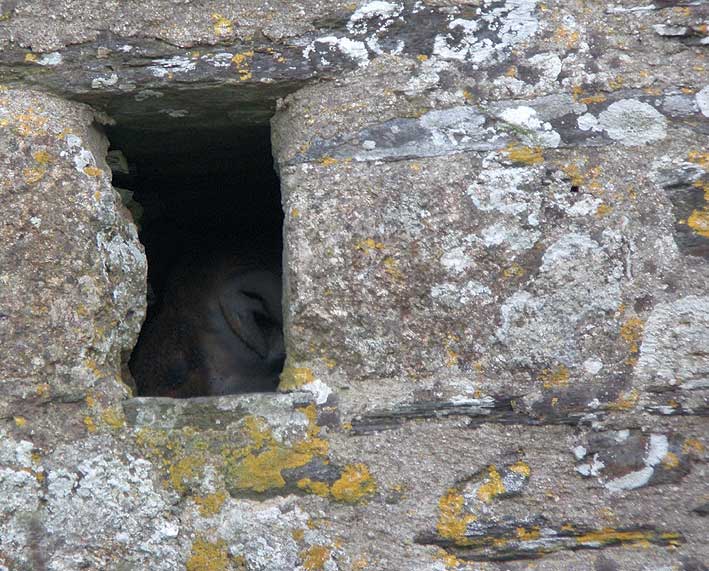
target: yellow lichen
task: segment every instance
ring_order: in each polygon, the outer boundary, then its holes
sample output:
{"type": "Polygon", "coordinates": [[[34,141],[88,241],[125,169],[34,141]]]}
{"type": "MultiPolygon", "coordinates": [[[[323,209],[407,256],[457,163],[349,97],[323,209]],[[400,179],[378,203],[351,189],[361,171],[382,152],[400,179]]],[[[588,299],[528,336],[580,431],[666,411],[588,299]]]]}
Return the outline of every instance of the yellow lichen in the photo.
{"type": "Polygon", "coordinates": [[[339,479],[332,484],[331,489],[331,495],[337,501],[348,503],[357,503],[376,492],[376,485],[366,465],[362,463],[346,465],[339,479]]]}
{"type": "Polygon", "coordinates": [[[688,154],[688,159],[689,161],[698,165],[705,170],[709,170],[709,152],[691,151],[688,154]]]}
{"type": "Polygon", "coordinates": [[[175,490],[181,494],[186,492],[189,481],[194,481],[201,478],[203,463],[200,458],[193,456],[186,456],[169,465],[169,480],[175,490]]]}
{"type": "Polygon", "coordinates": [[[322,359],[324,363],[328,369],[331,369],[335,367],[337,363],[336,360],[328,357],[322,357],[322,359]]]}
{"type": "Polygon", "coordinates": [[[505,149],[505,153],[513,162],[531,165],[542,163],[544,159],[541,147],[531,147],[520,145],[516,143],[510,143],[505,149]]]}
{"type": "Polygon", "coordinates": [[[661,461],[662,466],[669,470],[677,468],[680,464],[680,461],[677,455],[672,452],[667,452],[661,461]]]}
{"type": "Polygon", "coordinates": [[[515,531],[517,538],[523,541],[533,541],[538,539],[541,535],[539,527],[534,526],[530,528],[517,527],[515,531]]]}
{"type": "Polygon", "coordinates": [[[24,179],[27,184],[34,184],[40,181],[44,176],[46,172],[46,168],[42,167],[27,167],[22,169],[22,174],[24,179]]]}
{"type": "Polygon", "coordinates": [[[295,390],[306,384],[313,382],[315,379],[312,369],[305,367],[294,367],[286,364],[280,376],[279,390],[286,391],[295,390]]]}
{"type": "Polygon", "coordinates": [[[337,163],[339,161],[338,160],[328,155],[327,155],[323,157],[319,161],[322,166],[328,167],[333,165],[337,163]]]}
{"type": "Polygon", "coordinates": [[[606,408],[609,410],[620,411],[628,411],[633,409],[639,400],[640,394],[636,389],[632,389],[631,391],[618,397],[613,403],[608,404],[606,408]]]}
{"type": "Polygon", "coordinates": [[[211,517],[219,513],[227,497],[226,491],[221,490],[214,493],[203,496],[199,496],[194,498],[195,503],[199,506],[200,515],[204,517],[211,517]]]}
{"type": "Polygon", "coordinates": [[[424,62],[428,60],[429,58],[430,57],[424,54],[420,54],[415,57],[421,62],[424,62]]]}
{"type": "Polygon", "coordinates": [[[586,179],[581,173],[579,166],[574,164],[570,164],[562,166],[562,170],[570,179],[571,185],[579,187],[584,185],[586,179]]]}
{"type": "Polygon", "coordinates": [[[524,268],[522,268],[518,263],[514,263],[503,270],[502,274],[505,279],[509,279],[515,277],[520,277],[524,276],[525,272],[524,268]]]}
{"type": "Polygon", "coordinates": [[[309,478],[303,478],[297,482],[297,487],[309,493],[317,495],[323,497],[327,497],[330,493],[330,488],[327,483],[324,482],[314,481],[309,478]]]}
{"type": "Polygon", "coordinates": [[[687,219],[687,224],[693,231],[695,233],[705,238],[709,238],[709,208],[706,207],[702,209],[695,209],[687,219]]]}
{"type": "Polygon", "coordinates": [[[567,367],[562,364],[559,364],[552,369],[546,368],[540,373],[539,378],[542,382],[545,389],[549,389],[568,386],[570,377],[570,373],[567,367]]]}
{"type": "Polygon", "coordinates": [[[236,66],[241,81],[245,81],[252,78],[252,74],[249,61],[253,58],[254,53],[253,49],[245,52],[235,54],[231,59],[232,63],[236,66]]]}
{"type": "Polygon", "coordinates": [[[489,504],[497,496],[506,492],[502,479],[498,471],[494,465],[489,465],[487,478],[479,487],[476,494],[479,500],[489,504]]]}
{"type": "Polygon", "coordinates": [[[271,489],[284,487],[286,483],[282,474],[283,470],[302,467],[312,460],[314,456],[325,456],[329,450],[327,441],[318,437],[320,429],[316,423],[317,411],[313,404],[299,410],[308,417],[309,424],[305,438],[297,442],[291,447],[281,444],[274,439],[269,428],[262,420],[252,416],[246,418],[244,422],[247,433],[252,443],[242,449],[226,450],[227,469],[230,480],[236,488],[261,492],[271,489]]]}
{"type": "Polygon", "coordinates": [[[682,450],[683,454],[703,454],[705,450],[705,446],[698,439],[694,438],[689,438],[684,441],[682,446],[682,450]]]}
{"type": "Polygon", "coordinates": [[[111,428],[117,430],[122,429],[125,425],[125,419],[124,415],[122,411],[119,407],[110,407],[103,410],[101,414],[101,418],[103,422],[111,428]]]}
{"type": "Polygon", "coordinates": [[[399,269],[397,260],[390,256],[386,256],[382,261],[384,265],[386,274],[390,276],[393,280],[403,280],[404,276],[403,272],[399,269]]]}
{"type": "Polygon", "coordinates": [[[313,545],[299,554],[303,562],[303,567],[308,571],[320,571],[324,569],[325,564],[330,557],[331,549],[330,547],[319,545],[313,545]]]}
{"type": "Polygon", "coordinates": [[[595,95],[589,96],[579,99],[579,102],[587,105],[592,104],[605,102],[607,98],[604,94],[599,94],[595,95]]]}
{"type": "Polygon", "coordinates": [[[369,253],[370,251],[377,250],[381,251],[385,246],[383,242],[379,242],[372,238],[368,238],[358,242],[355,246],[355,249],[361,251],[365,253],[369,253]]]}
{"type": "Polygon", "coordinates": [[[27,423],[27,421],[25,417],[20,416],[16,416],[13,418],[15,425],[19,428],[24,428],[27,423]]]}
{"type": "Polygon", "coordinates": [[[45,383],[42,383],[37,386],[35,392],[38,397],[44,397],[48,395],[49,393],[49,388],[50,390],[49,384],[45,383]]]}
{"type": "MultiPolygon", "coordinates": [[[[602,528],[604,529],[590,531],[576,537],[577,544],[582,545],[605,545],[619,543],[640,543],[645,544],[656,538],[654,531],[636,530],[619,530],[611,528],[602,528]]],[[[669,533],[671,534],[661,534],[669,536],[661,538],[671,543],[676,542],[679,538],[678,534],[669,533]]]]}
{"type": "Polygon", "coordinates": [[[36,54],[30,53],[26,53],[24,57],[24,61],[28,63],[32,63],[36,62],[39,58],[36,54]]]}
{"type": "Polygon", "coordinates": [[[605,216],[611,213],[613,209],[610,205],[604,203],[600,203],[602,204],[599,204],[595,212],[596,216],[601,217],[605,216]]]}
{"type": "Polygon", "coordinates": [[[213,24],[213,30],[215,35],[219,37],[227,36],[232,34],[233,30],[233,25],[231,20],[222,15],[218,13],[213,13],[211,17],[213,24]]]}
{"type": "Polygon", "coordinates": [[[529,478],[531,474],[531,470],[530,465],[523,461],[519,461],[507,467],[509,470],[516,473],[521,475],[527,478],[529,478]]]}
{"type": "Polygon", "coordinates": [[[89,176],[95,177],[99,177],[103,175],[103,171],[99,168],[94,166],[88,166],[84,167],[83,172],[89,176]]]}
{"type": "Polygon", "coordinates": [[[635,354],[639,352],[640,342],[643,333],[644,323],[639,317],[631,317],[623,323],[620,329],[620,336],[628,345],[631,353],[635,354]]]}
{"type": "Polygon", "coordinates": [[[89,416],[85,416],[83,420],[83,422],[86,428],[89,433],[94,433],[96,430],[96,426],[95,422],[93,418],[89,416]]]}
{"type": "Polygon", "coordinates": [[[49,164],[52,160],[51,155],[47,151],[41,150],[33,153],[33,157],[35,161],[43,165],[49,164]]]}
{"type": "Polygon", "coordinates": [[[227,547],[223,540],[219,540],[215,542],[211,542],[203,538],[198,538],[193,542],[190,556],[186,563],[186,571],[225,571],[228,569],[229,559],[227,547]]]}
{"type": "Polygon", "coordinates": [[[470,540],[465,535],[468,524],[476,520],[475,516],[471,514],[464,514],[465,500],[461,493],[456,488],[451,488],[439,499],[439,516],[436,528],[438,534],[441,538],[452,541],[455,545],[462,546],[470,543],[470,540]]]}
{"type": "Polygon", "coordinates": [[[295,219],[299,218],[300,216],[300,212],[298,208],[292,208],[291,211],[291,217],[295,219]]]}

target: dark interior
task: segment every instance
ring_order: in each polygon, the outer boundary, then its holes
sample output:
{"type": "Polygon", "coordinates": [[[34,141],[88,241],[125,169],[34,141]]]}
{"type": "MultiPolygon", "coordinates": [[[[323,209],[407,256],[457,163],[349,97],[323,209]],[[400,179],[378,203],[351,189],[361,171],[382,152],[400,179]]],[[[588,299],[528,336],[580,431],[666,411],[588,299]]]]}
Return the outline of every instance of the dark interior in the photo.
{"type": "MultiPolygon", "coordinates": [[[[137,222],[141,241],[145,247],[148,263],[148,312],[138,348],[143,341],[146,327],[165,310],[165,299],[175,268],[186,258],[208,262],[215,252],[234,251],[240,254],[256,252],[260,261],[272,267],[279,266],[282,252],[282,215],[279,180],[273,166],[269,126],[230,128],[195,128],[159,130],[117,125],[106,130],[111,144],[108,159],[113,172],[113,185],[118,188],[137,222]]],[[[163,395],[145,390],[145,380],[134,374],[138,395],[163,395]]],[[[165,393],[166,396],[201,396],[210,392],[203,388],[183,393],[165,393]]]]}

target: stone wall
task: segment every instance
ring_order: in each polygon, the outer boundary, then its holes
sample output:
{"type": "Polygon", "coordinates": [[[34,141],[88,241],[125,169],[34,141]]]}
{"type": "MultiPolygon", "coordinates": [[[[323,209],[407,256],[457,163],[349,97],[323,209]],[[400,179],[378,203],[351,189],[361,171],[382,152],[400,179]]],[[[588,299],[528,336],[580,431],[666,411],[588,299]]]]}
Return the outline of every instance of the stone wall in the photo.
{"type": "Polygon", "coordinates": [[[528,0],[323,2],[150,0],[131,4],[93,1],[5,0],[0,6],[0,346],[0,570],[386,571],[502,570],[691,571],[707,569],[709,336],[709,90],[706,55],[709,5],[704,1],[593,2],[528,0]],[[284,213],[287,363],[278,393],[185,400],[132,398],[125,366],[146,311],[146,261],[137,231],[110,180],[103,126],[113,124],[159,130],[265,125],[271,119],[275,162],[281,178],[284,213]]]}

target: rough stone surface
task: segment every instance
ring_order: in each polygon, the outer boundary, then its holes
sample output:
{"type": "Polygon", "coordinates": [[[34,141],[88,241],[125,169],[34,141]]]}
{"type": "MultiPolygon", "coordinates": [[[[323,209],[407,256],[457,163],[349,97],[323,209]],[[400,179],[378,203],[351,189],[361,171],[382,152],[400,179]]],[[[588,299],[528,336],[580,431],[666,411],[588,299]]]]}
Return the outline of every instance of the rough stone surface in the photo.
{"type": "Polygon", "coordinates": [[[508,0],[461,2],[451,0],[343,2],[140,2],[0,1],[0,344],[0,570],[356,571],[700,570],[709,563],[706,541],[709,367],[709,187],[706,1],[612,2],[508,0]],[[273,152],[281,179],[285,224],[285,313],[288,360],[279,393],[188,400],[133,398],[125,365],[145,314],[146,264],[135,226],[111,183],[102,124],[160,133],[192,128],[197,143],[223,128],[266,126],[272,115],[273,152]]]}

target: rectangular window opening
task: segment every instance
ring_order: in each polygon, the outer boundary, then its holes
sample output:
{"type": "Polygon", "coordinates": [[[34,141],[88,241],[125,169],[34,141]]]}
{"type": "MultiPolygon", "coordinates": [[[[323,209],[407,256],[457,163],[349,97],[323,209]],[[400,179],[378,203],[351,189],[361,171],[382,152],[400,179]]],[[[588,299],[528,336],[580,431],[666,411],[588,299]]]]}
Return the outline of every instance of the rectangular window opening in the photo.
{"type": "Polygon", "coordinates": [[[107,159],[113,171],[113,182],[136,221],[148,261],[148,312],[129,365],[138,396],[163,396],[183,398],[275,390],[285,359],[282,312],[282,215],[279,180],[273,167],[269,126],[252,127],[161,129],[119,124],[106,129],[111,145],[107,159]]]}

